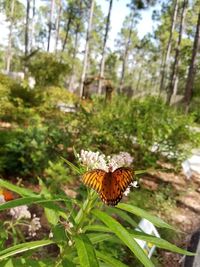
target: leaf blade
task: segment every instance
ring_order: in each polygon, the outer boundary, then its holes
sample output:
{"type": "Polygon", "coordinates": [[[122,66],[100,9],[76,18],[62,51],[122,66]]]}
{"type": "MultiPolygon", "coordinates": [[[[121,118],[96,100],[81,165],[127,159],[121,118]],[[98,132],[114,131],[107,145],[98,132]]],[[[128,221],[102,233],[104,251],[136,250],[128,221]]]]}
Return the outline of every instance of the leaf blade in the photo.
{"type": "Polygon", "coordinates": [[[101,211],[97,210],[92,211],[92,213],[105,224],[106,224],[106,226],[112,230],[116,235],[135,255],[143,264],[146,267],[153,267],[154,265],[150,260],[142,249],[132,237],[128,232],[121,224],[111,217],[105,213],[101,211]]]}
{"type": "Polygon", "coordinates": [[[150,214],[144,210],[134,206],[127,204],[123,203],[119,203],[116,207],[120,209],[124,210],[138,216],[142,218],[144,218],[148,220],[154,224],[155,226],[163,228],[167,228],[176,231],[176,229],[172,226],[165,222],[161,219],[155,216],[150,214]]]}
{"type": "Polygon", "coordinates": [[[93,246],[88,237],[84,234],[79,234],[78,236],[74,237],[75,243],[77,249],[79,260],[80,266],[83,267],[99,267],[98,261],[96,257],[96,254],[94,250],[93,246]]]}
{"type": "Polygon", "coordinates": [[[28,242],[24,243],[13,246],[2,251],[0,251],[0,260],[2,260],[4,259],[15,255],[29,250],[33,250],[33,249],[49,245],[55,243],[51,240],[38,240],[40,241],[36,241],[28,242]]]}

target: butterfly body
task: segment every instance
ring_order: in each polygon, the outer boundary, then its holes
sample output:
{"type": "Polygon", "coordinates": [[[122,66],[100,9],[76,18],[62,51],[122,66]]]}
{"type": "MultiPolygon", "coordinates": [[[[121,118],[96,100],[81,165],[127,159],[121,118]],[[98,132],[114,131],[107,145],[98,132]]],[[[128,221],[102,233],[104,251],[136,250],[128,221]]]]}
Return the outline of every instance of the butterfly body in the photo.
{"type": "Polygon", "coordinates": [[[83,182],[90,187],[97,191],[100,195],[101,199],[105,204],[115,206],[122,199],[124,191],[126,190],[129,185],[133,180],[133,176],[134,174],[132,168],[122,167],[117,169],[113,172],[110,170],[107,172],[103,170],[99,169],[95,169],[84,174],[83,177],[83,182]]]}

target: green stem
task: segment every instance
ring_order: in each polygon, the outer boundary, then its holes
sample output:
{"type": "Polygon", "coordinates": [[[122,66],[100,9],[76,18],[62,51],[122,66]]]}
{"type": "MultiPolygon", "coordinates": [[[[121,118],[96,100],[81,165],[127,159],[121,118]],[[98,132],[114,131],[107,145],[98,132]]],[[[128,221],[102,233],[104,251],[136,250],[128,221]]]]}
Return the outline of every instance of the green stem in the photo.
{"type": "Polygon", "coordinates": [[[95,191],[91,190],[90,189],[88,196],[88,197],[85,202],[84,202],[82,207],[79,211],[75,219],[76,225],[77,225],[77,229],[81,227],[85,219],[85,218],[90,211],[92,209],[97,198],[97,195],[95,191]]]}

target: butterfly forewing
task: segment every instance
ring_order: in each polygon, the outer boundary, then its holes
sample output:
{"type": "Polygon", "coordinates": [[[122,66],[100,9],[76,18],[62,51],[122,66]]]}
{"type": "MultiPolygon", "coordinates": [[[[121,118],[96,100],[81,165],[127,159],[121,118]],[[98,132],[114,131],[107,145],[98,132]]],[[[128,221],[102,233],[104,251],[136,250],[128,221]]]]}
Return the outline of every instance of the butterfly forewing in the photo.
{"type": "Polygon", "coordinates": [[[120,188],[122,192],[123,193],[127,188],[133,180],[134,176],[134,171],[130,168],[126,167],[123,167],[116,169],[112,174],[113,179],[116,181],[120,188]]]}
{"type": "Polygon", "coordinates": [[[106,173],[104,170],[99,169],[95,169],[93,170],[92,170],[88,172],[83,175],[83,183],[92,188],[98,192],[100,192],[102,188],[102,182],[106,173]]]}

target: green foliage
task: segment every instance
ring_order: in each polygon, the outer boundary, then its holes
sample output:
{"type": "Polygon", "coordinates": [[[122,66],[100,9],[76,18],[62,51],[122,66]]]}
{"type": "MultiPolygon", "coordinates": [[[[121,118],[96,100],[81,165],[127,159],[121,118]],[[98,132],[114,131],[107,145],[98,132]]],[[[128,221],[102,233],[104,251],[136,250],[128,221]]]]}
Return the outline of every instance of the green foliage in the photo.
{"type": "Polygon", "coordinates": [[[47,181],[46,183],[50,186],[49,190],[52,192],[57,190],[57,188],[62,187],[62,185],[68,182],[72,181],[72,178],[70,174],[69,175],[69,170],[64,166],[63,161],[54,162],[50,161],[48,162],[49,166],[44,170],[44,174],[47,181]]]}
{"type": "Polygon", "coordinates": [[[34,57],[32,57],[29,63],[29,70],[32,76],[35,78],[37,87],[38,86],[47,86],[52,85],[50,86],[55,86],[59,85],[64,77],[69,71],[69,66],[65,64],[58,61],[54,55],[47,53],[38,52],[34,57]]]}
{"type": "Polygon", "coordinates": [[[11,102],[13,102],[15,106],[23,105],[23,107],[32,107],[36,106],[41,105],[41,104],[43,100],[42,95],[40,90],[34,89],[34,90],[28,87],[24,86],[20,84],[13,84],[10,88],[10,98],[11,102]]]}
{"type": "Polygon", "coordinates": [[[193,117],[185,116],[169,107],[164,104],[162,100],[150,97],[142,100],[129,100],[125,97],[122,96],[114,98],[112,102],[105,106],[102,100],[98,98],[94,99],[92,104],[84,105],[78,115],[76,127],[79,132],[79,138],[74,145],[79,148],[92,148],[96,150],[100,150],[107,154],[115,153],[121,151],[127,151],[135,156],[135,164],[142,167],[152,165],[159,157],[165,157],[176,162],[183,159],[192,146],[198,145],[198,139],[194,138],[195,134],[189,128],[193,121],[193,117]],[[90,134],[84,134],[88,132],[90,134]],[[182,145],[187,143],[187,145],[182,145]]]}
{"type": "Polygon", "coordinates": [[[34,173],[41,173],[41,172],[48,161],[47,156],[47,144],[46,140],[47,134],[47,127],[42,127],[30,126],[24,129],[16,129],[10,136],[3,145],[1,149],[3,165],[4,167],[3,169],[6,173],[15,174],[19,173],[23,175],[31,174],[34,175],[34,173]]]}
{"type": "Polygon", "coordinates": [[[0,112],[1,120],[11,122],[10,132],[6,138],[7,131],[1,131],[1,170],[4,170],[5,164],[8,164],[6,171],[12,168],[14,174],[41,174],[47,166],[49,160],[53,162],[57,160],[59,156],[71,157],[70,150],[73,146],[78,151],[85,149],[99,150],[108,155],[122,151],[126,151],[135,157],[135,166],[142,168],[152,166],[162,157],[166,157],[174,162],[177,162],[183,159],[192,146],[198,145],[199,140],[196,134],[189,129],[193,122],[193,116],[185,116],[165,105],[162,100],[150,97],[142,100],[135,99],[128,99],[122,96],[115,96],[110,104],[105,104],[103,99],[95,97],[90,101],[79,102],[76,97],[62,88],[58,87],[46,87],[43,91],[39,88],[33,90],[15,83],[3,76],[0,86],[0,101],[2,104],[0,112]],[[65,113],[59,110],[58,103],[73,104],[76,106],[76,113],[65,113]]]}
{"type": "MultiPolygon", "coordinates": [[[[78,263],[82,266],[99,266],[102,261],[111,266],[127,266],[123,262],[120,254],[115,257],[107,253],[110,242],[115,245],[122,250],[123,249],[129,248],[133,257],[138,259],[146,267],[155,266],[135,240],[135,238],[149,242],[161,248],[178,253],[189,255],[193,254],[178,247],[161,238],[145,234],[145,233],[136,231],[131,228],[122,225],[124,220],[128,225],[130,221],[129,216],[123,216],[123,214],[134,214],[135,216],[144,217],[161,228],[172,229],[172,227],[160,219],[150,214],[143,210],[131,205],[123,204],[116,206],[122,212],[122,221],[115,220],[118,213],[114,214],[116,209],[113,208],[114,217],[109,215],[106,207],[97,201],[97,194],[93,191],[89,191],[84,202],[67,198],[61,192],[57,195],[50,193],[42,182],[40,182],[42,189],[39,194],[34,193],[26,188],[22,188],[0,179],[0,186],[10,189],[22,196],[18,199],[1,204],[0,209],[1,211],[22,205],[27,205],[36,204],[54,213],[60,220],[54,223],[51,216],[45,216],[49,222],[48,226],[53,236],[50,240],[48,237],[39,240],[26,242],[3,248],[0,253],[0,260],[2,264],[9,259],[14,262],[19,259],[17,255],[23,253],[25,263],[29,261],[33,255],[32,250],[54,244],[58,246],[60,250],[50,258],[54,259],[54,266],[66,266],[67,262],[71,266],[77,266],[78,263]],[[25,253],[28,249],[28,254],[25,253]]],[[[43,253],[40,253],[39,262],[43,262],[43,266],[47,266],[43,260],[43,253]]],[[[132,260],[130,256],[127,267],[133,264],[132,260]]],[[[72,169],[78,169],[75,165],[72,169]]]]}

